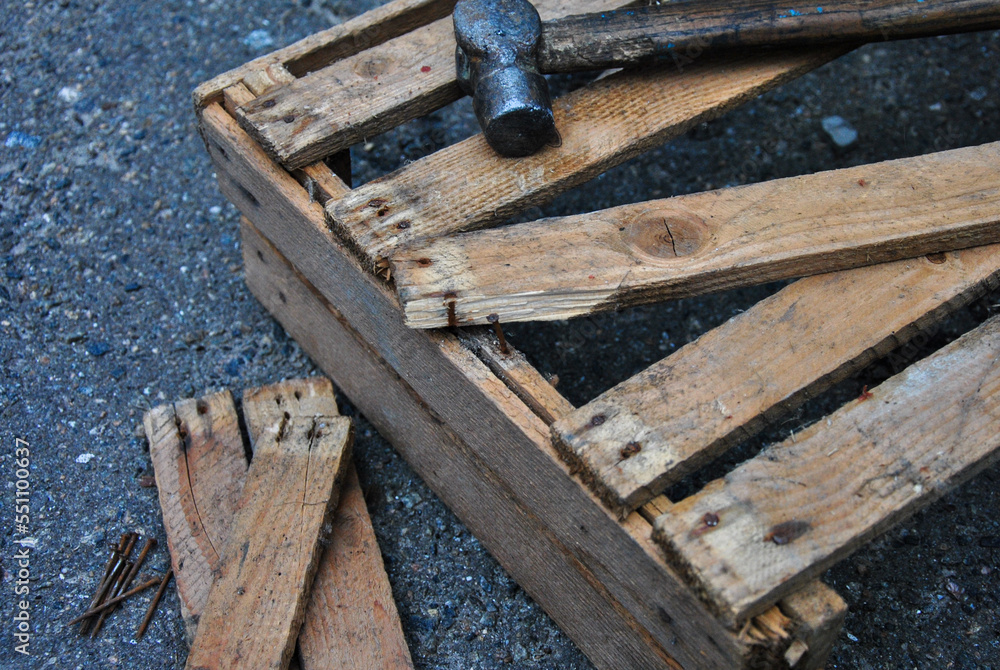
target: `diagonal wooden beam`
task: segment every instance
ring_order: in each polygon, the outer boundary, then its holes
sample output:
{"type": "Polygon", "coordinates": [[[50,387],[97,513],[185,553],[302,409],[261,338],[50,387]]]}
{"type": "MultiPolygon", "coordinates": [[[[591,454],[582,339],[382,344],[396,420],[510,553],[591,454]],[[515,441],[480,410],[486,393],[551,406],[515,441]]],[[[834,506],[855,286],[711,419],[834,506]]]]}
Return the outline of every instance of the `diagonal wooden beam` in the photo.
{"type": "Polygon", "coordinates": [[[397,252],[391,263],[408,326],[420,328],[479,323],[561,319],[628,306],[840,270],[1000,241],[1000,142],[956,150],[624,206],[581,215],[555,218],[420,242],[397,252]]]}

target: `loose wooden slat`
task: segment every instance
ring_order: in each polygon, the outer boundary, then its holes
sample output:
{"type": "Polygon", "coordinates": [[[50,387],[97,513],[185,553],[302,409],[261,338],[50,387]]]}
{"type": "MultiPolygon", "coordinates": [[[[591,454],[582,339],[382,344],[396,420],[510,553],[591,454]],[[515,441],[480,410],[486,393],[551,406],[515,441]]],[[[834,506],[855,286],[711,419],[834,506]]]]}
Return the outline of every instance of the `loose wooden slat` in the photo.
{"type": "Polygon", "coordinates": [[[906,341],[951,311],[1000,284],[1000,244],[947,254],[942,258],[903,261],[808,278],[794,283],[602,395],[553,426],[553,437],[561,453],[612,507],[622,512],[631,510],[764,425],[906,341]]]}
{"type": "Polygon", "coordinates": [[[356,472],[351,467],[344,485],[339,505],[333,518],[331,538],[316,575],[305,620],[299,635],[299,646],[303,670],[321,670],[329,668],[354,668],[358,670],[402,670],[413,666],[402,630],[400,621],[356,472]]]}
{"type": "Polygon", "coordinates": [[[273,64],[281,64],[297,77],[321,68],[330,63],[383,43],[416,28],[425,25],[450,14],[456,0],[396,0],[343,23],[307,37],[291,45],[256,59],[199,85],[194,92],[194,103],[199,109],[216,102],[220,102],[223,90],[242,81],[249,75],[262,70],[273,64]]]}
{"type": "MultiPolygon", "coordinates": [[[[298,639],[301,670],[353,667],[362,670],[401,669],[413,667],[362,491],[353,466],[348,470],[332,522],[332,533],[320,560],[298,639]]],[[[294,417],[334,416],[338,413],[331,382],[325,376],[284,382],[245,392],[244,413],[250,434],[259,436],[270,423],[280,422],[285,412],[294,417]]]]}
{"type": "Polygon", "coordinates": [[[641,203],[575,216],[555,218],[426,241],[401,250],[392,260],[393,273],[409,326],[419,328],[486,323],[494,317],[502,322],[562,319],[640,303],[677,298],[948,251],[1000,241],[1000,142],[928,155],[641,203]]]}
{"type": "MultiPolygon", "coordinates": [[[[289,169],[299,168],[452,102],[462,96],[456,81],[454,27],[449,16],[388,41],[377,48],[356,53],[266,95],[239,109],[237,116],[241,124],[272,156],[289,169]]],[[[627,4],[621,0],[538,0],[535,4],[543,18],[611,8],[627,4]]]]}
{"type": "Polygon", "coordinates": [[[997,460],[1000,455],[1000,318],[995,317],[938,352],[916,364],[790,439],[770,448],[679,504],[656,521],[655,536],[673,564],[688,575],[706,600],[730,623],[747,618],[819,573],[867,541],[997,460]],[[705,525],[706,514],[719,520],[712,526],[705,525]]]}
{"type": "Polygon", "coordinates": [[[200,399],[162,405],[147,412],[144,419],[168,544],[187,634],[190,640],[209,597],[213,571],[220,565],[219,555],[229,535],[229,523],[240,497],[247,468],[247,461],[237,415],[231,394],[226,391],[200,399]]]}
{"type": "Polygon", "coordinates": [[[520,209],[541,202],[682,133],[695,124],[714,117],[843,53],[843,50],[783,51],[722,58],[703,56],[684,68],[667,67],[626,71],[604,77],[553,102],[562,144],[526,158],[506,159],[495,155],[480,134],[441,150],[352,191],[346,198],[327,204],[329,222],[363,259],[391,258],[397,250],[414,241],[497,224],[520,209]]]}
{"type": "Polygon", "coordinates": [[[331,414],[311,414],[307,406],[314,398],[295,398],[304,412],[293,415],[279,397],[262,390],[245,395],[246,417],[268,417],[263,430],[254,429],[254,455],[219,568],[187,662],[187,668],[285,668],[290,661],[304,614],[327,525],[339,495],[339,486],[349,462],[352,440],[350,419],[331,414]]]}

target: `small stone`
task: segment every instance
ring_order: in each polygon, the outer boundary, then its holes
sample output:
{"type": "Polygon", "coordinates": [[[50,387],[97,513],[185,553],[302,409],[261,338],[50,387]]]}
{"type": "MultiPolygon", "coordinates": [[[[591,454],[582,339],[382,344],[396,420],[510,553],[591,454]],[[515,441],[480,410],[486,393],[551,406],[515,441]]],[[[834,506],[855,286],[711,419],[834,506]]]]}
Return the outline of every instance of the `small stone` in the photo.
{"type": "Polygon", "coordinates": [[[84,453],[79,455],[75,458],[76,463],[82,464],[86,464],[90,462],[94,458],[95,454],[87,452],[89,453],[84,453]]]}
{"type": "Polygon", "coordinates": [[[89,354],[96,357],[99,357],[104,355],[111,351],[111,346],[108,342],[102,341],[95,341],[88,344],[86,348],[89,354]]]}
{"type": "Polygon", "coordinates": [[[143,288],[141,284],[135,282],[131,282],[124,287],[124,291],[128,293],[138,291],[143,288]]]}
{"type": "Polygon", "coordinates": [[[845,148],[855,143],[858,137],[858,133],[846,120],[839,116],[830,116],[822,119],[822,125],[823,129],[837,146],[841,148],[845,148]]]}
{"type": "Polygon", "coordinates": [[[152,488],[156,486],[155,477],[148,475],[146,475],[139,478],[139,486],[145,488],[152,488]]]}
{"type": "Polygon", "coordinates": [[[41,144],[42,138],[19,131],[13,131],[7,135],[5,142],[5,147],[10,148],[19,147],[29,149],[35,149],[41,144]]]}
{"type": "Polygon", "coordinates": [[[258,29],[251,32],[248,36],[243,39],[243,44],[254,50],[261,50],[271,46],[275,43],[268,30],[258,29]]]}
{"type": "Polygon", "coordinates": [[[984,100],[988,96],[988,92],[985,86],[979,86],[968,93],[970,99],[974,101],[980,101],[984,100]]]}
{"type": "Polygon", "coordinates": [[[59,90],[57,95],[60,100],[69,104],[75,103],[80,99],[81,95],[80,91],[77,88],[65,86],[59,90]]]}

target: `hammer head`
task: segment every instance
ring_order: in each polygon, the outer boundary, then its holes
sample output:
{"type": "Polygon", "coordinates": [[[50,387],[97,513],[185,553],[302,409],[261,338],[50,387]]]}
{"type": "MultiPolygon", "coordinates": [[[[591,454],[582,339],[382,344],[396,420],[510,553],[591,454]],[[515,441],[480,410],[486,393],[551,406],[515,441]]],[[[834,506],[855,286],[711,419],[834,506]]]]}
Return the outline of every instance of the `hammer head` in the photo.
{"type": "Polygon", "coordinates": [[[526,0],[460,0],[456,5],[453,15],[457,45],[456,58],[459,84],[465,92],[473,97],[474,109],[486,140],[501,155],[513,157],[530,155],[557,136],[547,84],[537,67],[536,53],[541,34],[541,20],[535,8],[526,0]]]}

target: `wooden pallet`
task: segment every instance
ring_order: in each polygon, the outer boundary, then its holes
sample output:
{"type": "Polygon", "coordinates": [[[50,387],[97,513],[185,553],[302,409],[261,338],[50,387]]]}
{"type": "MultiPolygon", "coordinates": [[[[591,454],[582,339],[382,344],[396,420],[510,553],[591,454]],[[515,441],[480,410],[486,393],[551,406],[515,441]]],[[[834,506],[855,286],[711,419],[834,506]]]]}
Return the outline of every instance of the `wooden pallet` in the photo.
{"type": "MultiPolygon", "coordinates": [[[[223,192],[241,211],[247,283],[257,297],[515,578],[600,668],[822,667],[847,611],[842,599],[815,578],[833,561],[994,460],[998,450],[995,321],[848,406],[791,444],[778,444],[691,498],[670,502],[661,491],[773,419],[905,342],[930,324],[998,284],[1000,246],[974,248],[914,259],[887,253],[876,242],[835,272],[802,279],[587,405],[575,409],[513,348],[505,354],[486,328],[411,330],[392,273],[430,256],[409,253],[421,245],[447,244],[463,231],[488,228],[520,209],[539,203],[843,53],[839,50],[773,52],[752,58],[698,59],[682,70],[643,70],[606,76],[555,101],[563,145],[524,160],[499,159],[477,135],[351,190],[347,147],[456,100],[449,1],[399,0],[202,84],[194,94],[200,126],[223,192]],[[897,402],[920,410],[934,391],[935,371],[951,364],[967,371],[935,405],[977,448],[927,450],[942,434],[919,412],[898,412],[897,402]],[[793,505],[776,505],[759,476],[794,466],[806,486],[780,491],[793,505]],[[862,424],[883,427],[875,445],[845,427],[862,424]],[[821,498],[822,484],[859,492],[860,499],[821,498]],[[885,427],[890,416],[907,423],[912,441],[885,427]],[[822,472],[842,473],[829,483],[822,472]]],[[[444,290],[435,297],[446,322],[484,322],[486,312],[466,311],[461,291],[444,290]]],[[[544,17],[615,7],[615,0],[536,2],[544,17]]],[[[988,205],[962,221],[994,225],[996,189],[977,198],[988,205]]],[[[932,198],[908,205],[918,220],[940,203],[932,198]]],[[[946,241],[944,249],[996,241],[995,228],[965,245],[946,241]]],[[[962,155],[943,158],[961,166],[962,155]]]]}

